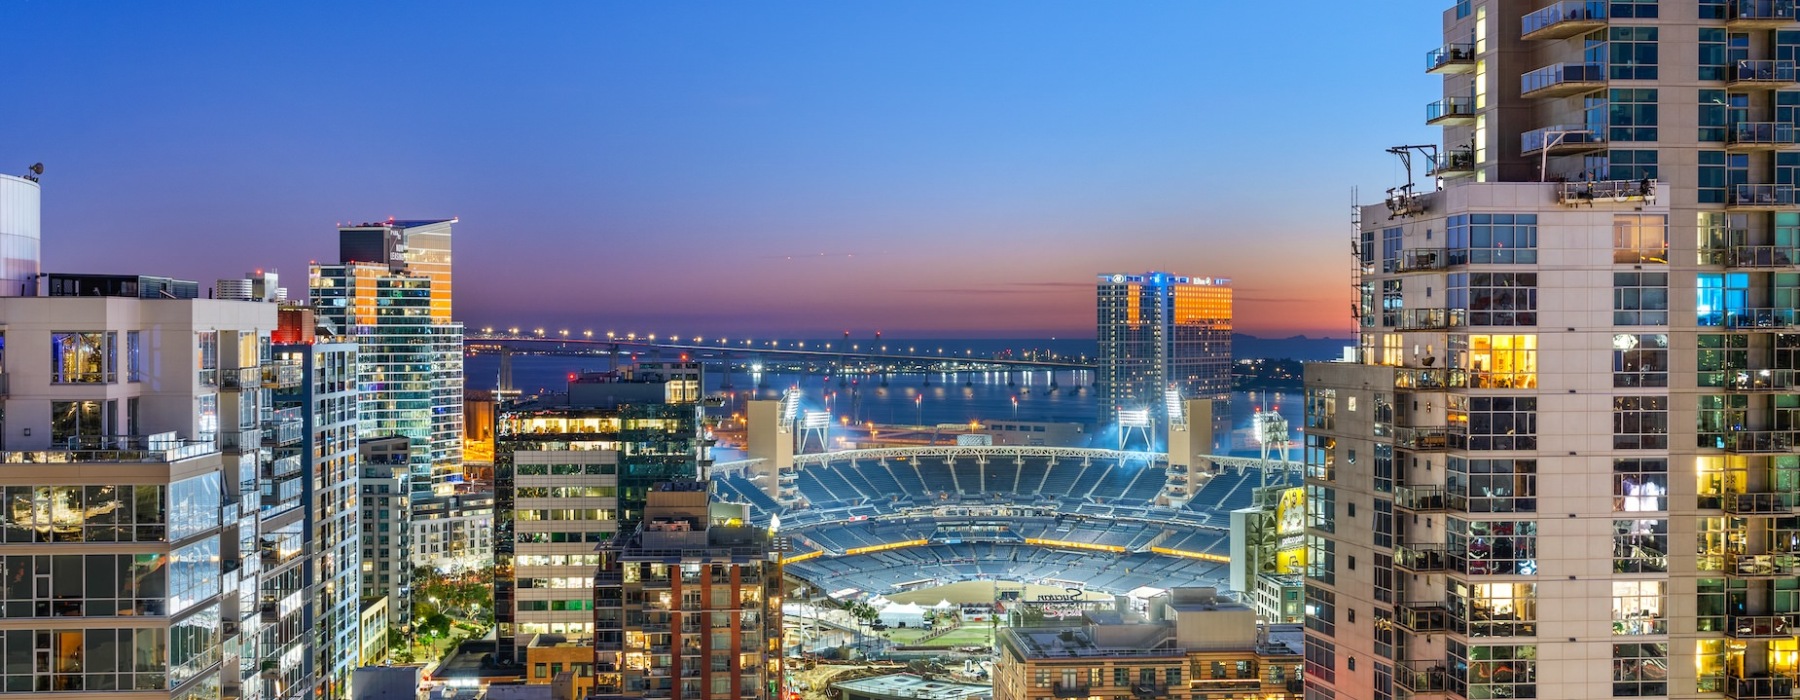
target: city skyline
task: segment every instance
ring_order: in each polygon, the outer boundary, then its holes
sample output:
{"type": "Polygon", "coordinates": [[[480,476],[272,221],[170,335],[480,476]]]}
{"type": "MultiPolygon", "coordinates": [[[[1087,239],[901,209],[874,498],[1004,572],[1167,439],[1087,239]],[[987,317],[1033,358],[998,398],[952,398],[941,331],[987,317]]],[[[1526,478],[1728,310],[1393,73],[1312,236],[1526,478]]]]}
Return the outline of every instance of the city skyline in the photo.
{"type": "Polygon", "coordinates": [[[0,38],[26,59],[11,88],[22,109],[0,114],[0,129],[31,137],[0,141],[0,173],[46,162],[45,260],[89,259],[78,272],[141,272],[211,280],[220,265],[279,269],[295,282],[307,263],[331,258],[327,226],[418,216],[457,216],[467,279],[457,315],[471,326],[556,324],[730,334],[768,327],[790,336],[832,337],[843,330],[904,336],[1083,337],[1093,328],[1091,275],[1101,270],[1177,269],[1236,280],[1240,331],[1264,336],[1348,334],[1349,270],[1340,262],[1352,184],[1368,199],[1404,179],[1378,149],[1430,140],[1415,111],[1433,97],[1429,81],[1391,81],[1409,96],[1361,106],[1367,76],[1413,71],[1427,46],[1361,41],[1350,26],[1400,36],[1431,36],[1436,5],[1374,16],[1361,8],[1317,3],[1311,21],[1273,48],[1231,28],[1257,21],[1257,6],[916,5],[879,7],[541,7],[535,15],[488,7],[121,7],[13,2],[0,10],[0,38]],[[601,300],[640,310],[634,315],[588,317],[601,300]],[[594,261],[580,272],[533,267],[578,257],[594,261]]]}

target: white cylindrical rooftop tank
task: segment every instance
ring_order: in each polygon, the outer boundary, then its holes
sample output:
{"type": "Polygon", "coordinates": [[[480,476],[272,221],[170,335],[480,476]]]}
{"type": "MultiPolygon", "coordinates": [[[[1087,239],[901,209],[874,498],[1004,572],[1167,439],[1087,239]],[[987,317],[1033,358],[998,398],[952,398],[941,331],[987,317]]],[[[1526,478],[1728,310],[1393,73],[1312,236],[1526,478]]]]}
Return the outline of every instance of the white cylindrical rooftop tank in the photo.
{"type": "Polygon", "coordinates": [[[40,271],[41,209],[41,192],[39,183],[25,178],[0,174],[0,296],[21,296],[28,287],[34,291],[37,277],[40,271]]]}

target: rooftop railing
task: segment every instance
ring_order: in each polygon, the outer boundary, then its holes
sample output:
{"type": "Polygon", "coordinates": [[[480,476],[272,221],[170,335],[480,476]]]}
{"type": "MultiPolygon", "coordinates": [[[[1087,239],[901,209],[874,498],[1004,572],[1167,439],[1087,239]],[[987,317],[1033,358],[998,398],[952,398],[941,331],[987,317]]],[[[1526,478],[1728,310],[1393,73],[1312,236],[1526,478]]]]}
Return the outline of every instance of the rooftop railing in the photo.
{"type": "Polygon", "coordinates": [[[155,436],[111,436],[88,438],[71,438],[63,449],[0,452],[0,463],[17,464],[56,463],[169,463],[217,453],[219,449],[215,441],[195,441],[155,436]]]}
{"type": "Polygon", "coordinates": [[[1615,180],[1572,182],[1559,183],[1557,189],[1558,202],[1564,204],[1592,204],[1605,201],[1621,202],[1650,200],[1655,197],[1657,181],[1650,179],[1639,180],[1615,180]]]}

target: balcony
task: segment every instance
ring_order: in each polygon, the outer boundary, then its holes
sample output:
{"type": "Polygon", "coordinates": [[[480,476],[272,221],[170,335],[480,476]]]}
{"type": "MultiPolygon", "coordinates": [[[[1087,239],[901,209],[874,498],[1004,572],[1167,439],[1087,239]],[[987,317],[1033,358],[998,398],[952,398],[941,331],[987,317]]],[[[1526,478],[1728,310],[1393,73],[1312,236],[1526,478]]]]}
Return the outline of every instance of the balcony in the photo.
{"type": "Polygon", "coordinates": [[[1471,96],[1463,97],[1449,97],[1427,104],[1426,124],[1431,126],[1440,125],[1456,125],[1473,123],[1475,119],[1475,99],[1471,96]]]}
{"type": "Polygon", "coordinates": [[[218,375],[221,389],[232,391],[240,391],[246,389],[255,389],[261,387],[261,369],[257,367],[246,367],[248,368],[220,369],[218,375]]]}
{"type": "Polygon", "coordinates": [[[1442,512],[1447,509],[1446,490],[1441,486],[1395,486],[1393,506],[1397,509],[1418,513],[1442,512]]]}
{"type": "Polygon", "coordinates": [[[1465,325],[1466,321],[1465,311],[1458,309],[1436,308],[1426,308],[1424,309],[1410,309],[1402,310],[1395,329],[1402,331],[1444,330],[1465,325]]]}
{"type": "Polygon", "coordinates": [[[1408,249],[1400,251],[1399,259],[1395,264],[1393,271],[1397,273],[1405,273],[1441,270],[1447,266],[1448,257],[1446,251],[1440,248],[1428,248],[1426,249],[1408,249]]]}
{"type": "Polygon", "coordinates": [[[1570,0],[1556,3],[1526,15],[1522,20],[1521,38],[1525,40],[1555,40],[1573,37],[1606,27],[1608,23],[1608,3],[1601,0],[1570,0]]]}
{"type": "Polygon", "coordinates": [[[1762,615],[1760,616],[1732,616],[1728,617],[1727,635],[1736,639],[1777,639],[1795,637],[1795,632],[1792,615],[1762,615]]]}
{"type": "Polygon", "coordinates": [[[1734,700],[1788,700],[1792,697],[1793,683],[1792,678],[1782,677],[1741,677],[1728,673],[1726,677],[1725,696],[1734,700]]]}
{"type": "Polygon", "coordinates": [[[1539,155],[1547,151],[1549,155],[1566,155],[1586,153],[1603,149],[1606,144],[1603,136],[1579,125],[1555,125],[1526,132],[1521,135],[1521,151],[1523,155],[1539,155]]]}
{"type": "Polygon", "coordinates": [[[1741,430],[1726,433],[1713,440],[1716,447],[1735,454],[1777,454],[1793,452],[1794,444],[1794,431],[1754,430],[1741,430]]]}
{"type": "Polygon", "coordinates": [[[1722,326],[1736,330],[1753,331],[1785,331],[1796,326],[1796,309],[1784,307],[1731,308],[1721,312],[1714,312],[1701,317],[1701,326],[1722,326]]]}
{"type": "Polygon", "coordinates": [[[1397,427],[1394,430],[1394,448],[1416,452],[1441,452],[1447,449],[1448,428],[1442,427],[1418,428],[1397,427]]]}
{"type": "Polygon", "coordinates": [[[1774,150],[1790,148],[1796,145],[1796,130],[1790,122],[1740,122],[1728,129],[1726,146],[1729,151],[1745,151],[1774,150]]]}
{"type": "Polygon", "coordinates": [[[305,376],[304,368],[296,364],[273,364],[262,367],[262,381],[264,388],[277,389],[285,389],[298,387],[304,380],[305,376]]]}
{"type": "Polygon", "coordinates": [[[216,441],[191,441],[175,438],[173,433],[148,436],[114,436],[76,439],[63,449],[0,452],[0,463],[11,464],[125,463],[170,463],[218,453],[216,441]]]}
{"type": "Polygon", "coordinates": [[[1406,544],[1397,546],[1394,551],[1394,565],[1414,573],[1441,572],[1448,570],[1450,557],[1444,545],[1432,544],[1406,544]]]}
{"type": "Polygon", "coordinates": [[[1395,623],[1403,628],[1416,634],[1442,632],[1448,630],[1451,619],[1450,610],[1441,603],[1403,603],[1395,607],[1395,623]]]}
{"type": "Polygon", "coordinates": [[[1727,192],[1727,209],[1746,210],[1773,210],[1791,208],[1796,205],[1795,189],[1794,185],[1778,184],[1741,184],[1731,187],[1727,192]]]}
{"type": "Polygon", "coordinates": [[[1726,391],[1739,393],[1788,392],[1796,389],[1796,370],[1788,369],[1765,369],[1761,370],[1736,370],[1727,374],[1724,387],[1726,391]]]}
{"type": "Polygon", "coordinates": [[[1726,27],[1733,31],[1780,28],[1796,22],[1795,0],[1732,0],[1726,19],[1726,27]]]}
{"type": "Polygon", "coordinates": [[[1728,514],[1741,515],[1792,515],[1795,507],[1795,495],[1791,493],[1764,492],[1760,493],[1724,493],[1721,498],[1722,509],[1728,514]]]}
{"type": "Polygon", "coordinates": [[[1614,202],[1619,203],[1653,201],[1656,194],[1656,181],[1647,179],[1641,180],[1617,180],[1570,182],[1560,183],[1557,187],[1557,197],[1560,204],[1575,206],[1592,206],[1597,202],[1614,202]]]}
{"type": "Polygon", "coordinates": [[[220,436],[220,448],[225,451],[242,454],[256,451],[262,447],[263,439],[263,431],[259,429],[236,431],[221,431],[220,436]]]}
{"type": "Polygon", "coordinates": [[[1577,63],[1569,62],[1549,65],[1521,75],[1521,97],[1529,99],[1566,97],[1591,92],[1605,88],[1607,84],[1606,65],[1599,63],[1577,63]]]}
{"type": "Polygon", "coordinates": [[[1087,698],[1090,694],[1091,687],[1085,684],[1079,685],[1066,685],[1059,683],[1052,687],[1052,696],[1059,698],[1087,698]]]}
{"type": "Polygon", "coordinates": [[[1449,673],[1442,661],[1428,660],[1413,660],[1396,663],[1394,670],[1394,683],[1414,694],[1445,694],[1449,689],[1449,673]]]}
{"type": "Polygon", "coordinates": [[[1778,578],[1794,576],[1800,569],[1796,564],[1796,554],[1762,554],[1758,555],[1740,554],[1727,561],[1728,568],[1725,573],[1729,576],[1737,578],[1778,578]]]}
{"type": "Polygon", "coordinates": [[[1451,43],[1427,52],[1426,69],[1427,74],[1459,74],[1473,71],[1476,63],[1475,48],[1472,43],[1451,43]]]}
{"type": "Polygon", "coordinates": [[[1465,388],[1467,384],[1467,373],[1462,370],[1446,368],[1400,368],[1395,371],[1394,380],[1394,389],[1402,391],[1426,391],[1435,392],[1455,388],[1465,388]]]}
{"type": "Polygon", "coordinates": [[[1470,175],[1475,172],[1475,161],[1473,149],[1463,148],[1444,152],[1440,157],[1439,161],[1428,170],[1427,175],[1431,177],[1450,178],[1470,175]]]}
{"type": "Polygon", "coordinates": [[[1743,89],[1765,89],[1770,90],[1788,87],[1800,81],[1800,65],[1792,60],[1741,60],[1730,66],[1726,85],[1730,88],[1743,89]]]}
{"type": "Polygon", "coordinates": [[[1785,246],[1735,246],[1730,248],[1725,257],[1725,264],[1729,267],[1755,269],[1775,269],[1794,268],[1800,261],[1800,248],[1785,246]]]}

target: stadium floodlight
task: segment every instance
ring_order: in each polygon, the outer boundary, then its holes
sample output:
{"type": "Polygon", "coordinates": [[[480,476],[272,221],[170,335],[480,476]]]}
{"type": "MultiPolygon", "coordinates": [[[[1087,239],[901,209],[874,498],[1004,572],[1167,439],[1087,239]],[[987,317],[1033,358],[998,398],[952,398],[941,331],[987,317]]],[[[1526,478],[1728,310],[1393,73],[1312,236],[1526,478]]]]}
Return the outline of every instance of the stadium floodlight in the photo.
{"type": "Polygon", "coordinates": [[[1121,427],[1128,428],[1147,428],[1151,425],[1149,409],[1121,409],[1118,414],[1118,421],[1121,427]]]}
{"type": "Polygon", "coordinates": [[[828,428],[832,419],[830,412],[823,412],[807,411],[801,423],[802,429],[821,429],[828,428]]]}
{"type": "Polygon", "coordinates": [[[801,396],[801,392],[797,386],[784,391],[781,410],[781,420],[785,423],[791,423],[795,418],[797,414],[801,396]]]}
{"type": "Polygon", "coordinates": [[[1165,403],[1167,414],[1171,423],[1175,425],[1185,425],[1184,407],[1180,391],[1175,388],[1165,390],[1165,403]]]}

